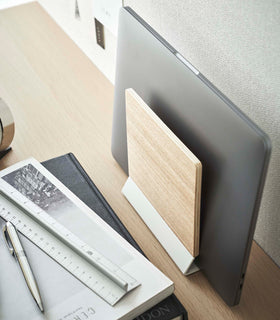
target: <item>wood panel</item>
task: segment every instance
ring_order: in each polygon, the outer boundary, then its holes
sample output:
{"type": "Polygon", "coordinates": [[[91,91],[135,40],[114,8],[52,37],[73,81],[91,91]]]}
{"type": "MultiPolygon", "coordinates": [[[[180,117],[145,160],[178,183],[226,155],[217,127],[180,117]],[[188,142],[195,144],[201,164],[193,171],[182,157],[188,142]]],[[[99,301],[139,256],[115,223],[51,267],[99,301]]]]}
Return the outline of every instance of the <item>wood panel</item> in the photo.
{"type": "Polygon", "coordinates": [[[199,252],[200,203],[201,185],[201,176],[202,168],[201,163],[198,159],[176,136],[145,103],[133,89],[126,89],[126,113],[127,135],[128,153],[129,175],[141,190],[153,206],[191,254],[194,258],[199,252]]]}
{"type": "Polygon", "coordinates": [[[201,271],[189,277],[184,277],[128,202],[121,194],[121,190],[127,178],[111,155],[111,137],[113,98],[113,86],[37,3],[31,3],[0,12],[0,95],[8,104],[13,114],[15,122],[15,137],[12,143],[13,150],[0,161],[0,169],[32,156],[41,161],[69,152],[73,152],[150,260],[174,281],[176,295],[186,308],[191,320],[218,320],[233,319],[272,320],[279,319],[280,309],[280,270],[254,241],[253,245],[240,304],[233,308],[228,307],[213,289],[201,271]]]}

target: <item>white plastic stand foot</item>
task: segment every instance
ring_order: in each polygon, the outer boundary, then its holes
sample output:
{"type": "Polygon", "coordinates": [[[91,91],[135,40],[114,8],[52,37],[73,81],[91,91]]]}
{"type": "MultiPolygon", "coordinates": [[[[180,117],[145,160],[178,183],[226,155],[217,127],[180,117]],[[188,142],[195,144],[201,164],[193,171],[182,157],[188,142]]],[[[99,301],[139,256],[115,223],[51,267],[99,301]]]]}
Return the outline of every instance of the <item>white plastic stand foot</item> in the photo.
{"type": "Polygon", "coordinates": [[[124,195],[152,232],[184,275],[189,275],[200,270],[194,263],[194,258],[185,247],[160,215],[155,209],[143,193],[134,182],[129,176],[122,190],[123,195],[124,195]]]}

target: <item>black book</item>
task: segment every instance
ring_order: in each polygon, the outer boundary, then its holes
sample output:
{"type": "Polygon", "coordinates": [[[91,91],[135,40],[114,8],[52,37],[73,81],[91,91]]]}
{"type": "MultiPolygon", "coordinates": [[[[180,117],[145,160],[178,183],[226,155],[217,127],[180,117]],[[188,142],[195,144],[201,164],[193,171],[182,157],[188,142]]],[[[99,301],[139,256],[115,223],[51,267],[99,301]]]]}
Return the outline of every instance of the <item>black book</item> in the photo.
{"type": "MultiPolygon", "coordinates": [[[[87,205],[93,210],[105,221],[140,252],[145,255],[110,206],[103,196],[72,153],[70,153],[65,155],[51,159],[42,163],[43,166],[47,169],[87,205]]],[[[155,319],[162,320],[188,320],[187,312],[173,293],[172,295],[165,299],[161,302],[135,319],[136,320],[151,320],[155,319]]]]}

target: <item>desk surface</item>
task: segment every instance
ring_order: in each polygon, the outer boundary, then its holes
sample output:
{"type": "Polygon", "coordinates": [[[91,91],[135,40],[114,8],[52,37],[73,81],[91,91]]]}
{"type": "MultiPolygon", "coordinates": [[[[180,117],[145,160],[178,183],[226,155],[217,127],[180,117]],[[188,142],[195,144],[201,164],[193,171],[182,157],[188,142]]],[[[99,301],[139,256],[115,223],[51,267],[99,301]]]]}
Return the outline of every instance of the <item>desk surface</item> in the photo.
{"type": "Polygon", "coordinates": [[[41,161],[69,152],[73,152],[151,261],[175,282],[175,293],[189,312],[190,319],[280,319],[280,270],[255,242],[253,244],[240,305],[230,309],[212,288],[201,272],[188,277],[183,276],[126,200],[121,194],[121,189],[127,178],[111,155],[110,148],[113,96],[113,86],[93,64],[53,21],[38,4],[32,3],[0,12],[0,96],[8,103],[14,116],[16,128],[15,138],[12,144],[13,151],[0,161],[0,169],[31,156],[41,161]]]}

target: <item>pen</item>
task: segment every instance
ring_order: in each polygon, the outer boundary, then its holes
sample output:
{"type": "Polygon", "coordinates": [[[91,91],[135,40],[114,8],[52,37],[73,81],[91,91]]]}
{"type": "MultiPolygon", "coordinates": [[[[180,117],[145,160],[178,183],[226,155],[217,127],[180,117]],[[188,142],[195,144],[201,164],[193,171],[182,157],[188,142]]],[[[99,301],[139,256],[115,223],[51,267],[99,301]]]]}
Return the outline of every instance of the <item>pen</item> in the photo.
{"type": "Polygon", "coordinates": [[[38,287],[30,266],[27,259],[26,255],[20,241],[16,229],[11,222],[7,222],[3,229],[4,238],[11,254],[14,255],[19,264],[26,282],[29,289],[41,312],[44,311],[38,287]]]}

